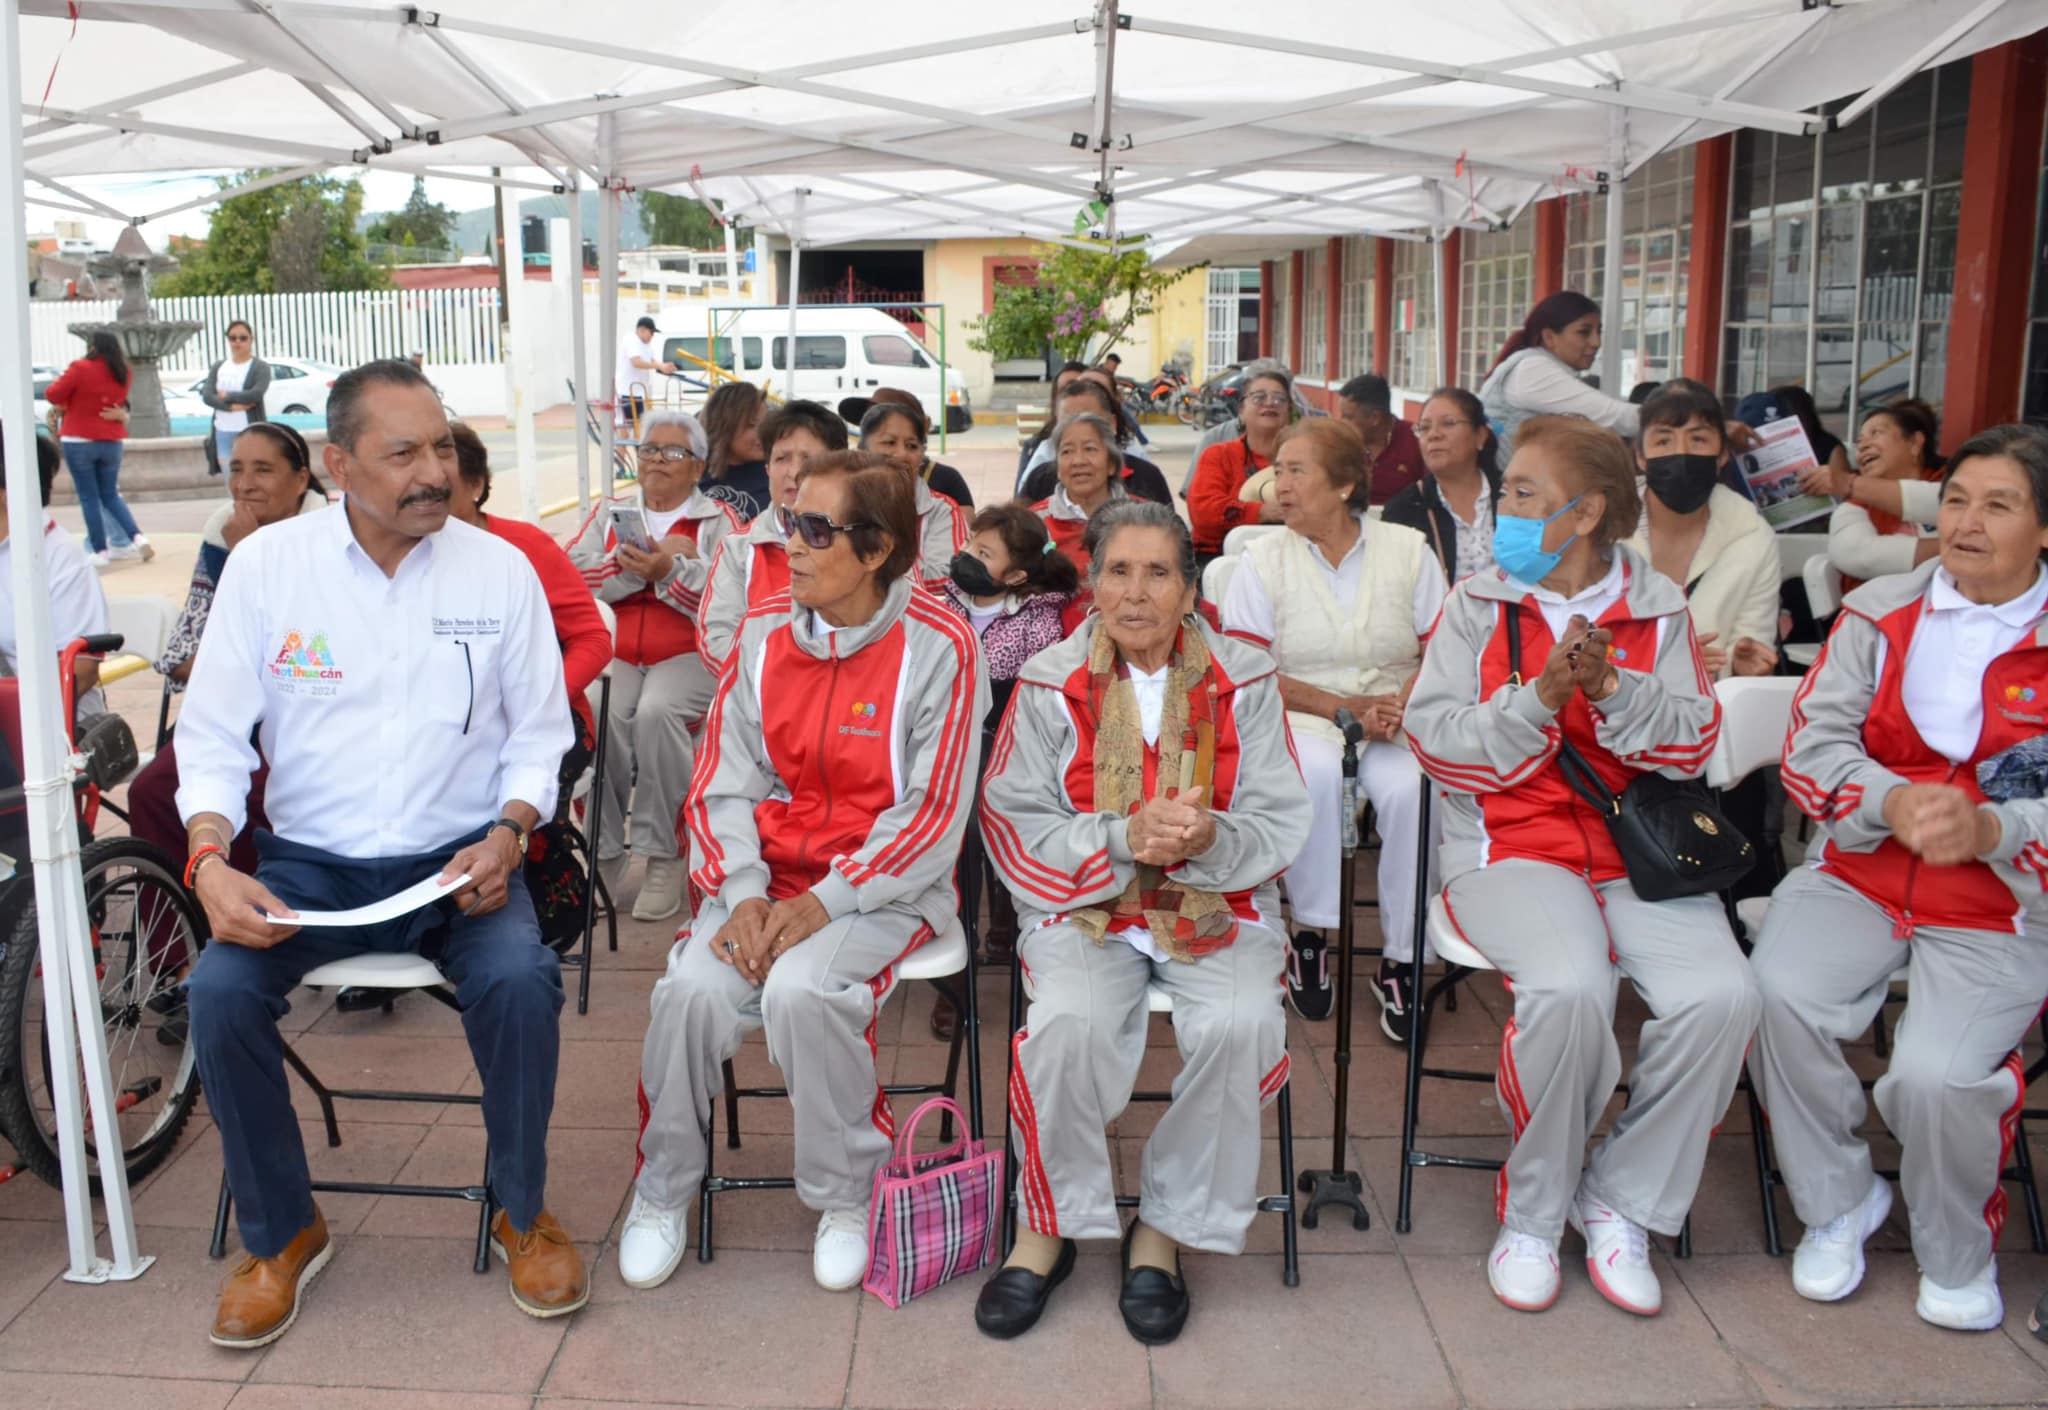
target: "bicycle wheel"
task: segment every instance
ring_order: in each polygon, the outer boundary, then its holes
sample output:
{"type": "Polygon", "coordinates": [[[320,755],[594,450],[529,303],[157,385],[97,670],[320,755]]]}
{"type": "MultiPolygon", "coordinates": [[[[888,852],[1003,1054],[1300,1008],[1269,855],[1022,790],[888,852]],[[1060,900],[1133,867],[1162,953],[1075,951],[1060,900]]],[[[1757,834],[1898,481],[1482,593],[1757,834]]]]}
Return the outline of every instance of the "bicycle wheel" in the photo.
{"type": "MultiPolygon", "coordinates": [[[[132,837],[95,840],[83,849],[81,867],[118,1121],[129,1179],[138,1179],[165,1160],[194,1109],[199,1083],[182,1002],[175,989],[198,956],[204,932],[203,915],[167,859],[153,846],[132,837]]],[[[14,1145],[25,1167],[53,1186],[61,1181],[35,900],[27,887],[0,959],[0,1131],[14,1145]]],[[[90,1120],[86,1148],[96,1158],[90,1120]]]]}

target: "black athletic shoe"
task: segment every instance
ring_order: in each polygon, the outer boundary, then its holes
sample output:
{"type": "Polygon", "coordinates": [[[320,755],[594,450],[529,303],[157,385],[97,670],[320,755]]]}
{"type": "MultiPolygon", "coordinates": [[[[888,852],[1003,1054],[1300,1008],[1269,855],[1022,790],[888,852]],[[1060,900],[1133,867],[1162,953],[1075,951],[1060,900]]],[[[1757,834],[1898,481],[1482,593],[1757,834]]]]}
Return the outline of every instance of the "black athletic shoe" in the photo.
{"type": "Polygon", "coordinates": [[[1288,998],[1298,1014],[1307,1021],[1324,1021],[1330,1016],[1333,1006],[1333,992],[1329,969],[1329,943],[1319,931],[1298,930],[1293,935],[1288,958],[1286,985],[1288,998]]]}
{"type": "Polygon", "coordinates": [[[1380,1025],[1387,1037],[1396,1044],[1404,1044],[1408,1041],[1412,1025],[1414,1002],[1408,962],[1382,959],[1371,988],[1381,1010],[1380,1025]]]}
{"type": "Polygon", "coordinates": [[[2029,1316],[2028,1321],[2029,1330],[2038,1339],[2048,1343],[2048,1293],[2044,1293],[2029,1316]]]}

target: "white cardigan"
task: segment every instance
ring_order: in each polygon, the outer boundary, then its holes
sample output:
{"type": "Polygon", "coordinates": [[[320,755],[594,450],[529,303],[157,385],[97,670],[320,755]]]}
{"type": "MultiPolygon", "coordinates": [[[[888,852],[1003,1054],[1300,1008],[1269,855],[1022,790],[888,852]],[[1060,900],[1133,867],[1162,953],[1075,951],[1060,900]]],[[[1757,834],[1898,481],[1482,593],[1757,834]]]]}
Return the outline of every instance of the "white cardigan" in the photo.
{"type": "Polygon", "coordinates": [[[1912,571],[1919,540],[1932,535],[1942,489],[1936,481],[1900,480],[1902,519],[1918,526],[1916,532],[1878,533],[1867,509],[1846,499],[1838,504],[1829,519],[1828,560],[1846,576],[1864,580],[1912,571]]]}
{"type": "MultiPolygon", "coordinates": [[[[1730,653],[1737,638],[1748,637],[1776,649],[1778,638],[1780,563],[1775,534],[1748,500],[1726,486],[1716,485],[1708,502],[1708,522],[1683,584],[1695,632],[1701,637],[1716,634],[1715,646],[1730,653]]],[[[1651,558],[1647,522],[1629,543],[1646,560],[1651,558]]],[[[1729,665],[1722,666],[1721,677],[1729,675],[1729,665]]]]}

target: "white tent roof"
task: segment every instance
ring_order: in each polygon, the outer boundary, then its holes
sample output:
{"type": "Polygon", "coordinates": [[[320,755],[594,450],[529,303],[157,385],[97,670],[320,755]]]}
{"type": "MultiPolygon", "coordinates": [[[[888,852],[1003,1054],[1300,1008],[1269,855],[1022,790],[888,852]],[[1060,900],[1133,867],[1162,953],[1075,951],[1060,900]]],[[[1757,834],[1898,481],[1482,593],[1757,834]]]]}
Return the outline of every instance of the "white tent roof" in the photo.
{"type": "Polygon", "coordinates": [[[75,190],[76,177],[201,168],[367,166],[455,174],[499,164],[546,185],[570,179],[707,193],[745,220],[817,245],[881,238],[1069,234],[1087,202],[1113,191],[1116,229],[1166,236],[1301,237],[1498,224],[1532,199],[1633,169],[1668,146],[1739,126],[1805,132],[1815,107],[2048,25],[2048,0],[1456,0],[1249,6],[1238,0],[1123,0],[1111,24],[1089,0],[957,0],[944,5],[797,0],[652,11],[640,0],[451,0],[434,10],[355,0],[81,0],[75,32],[65,0],[24,0],[25,159],[40,203],[129,216],[75,190]],[[794,230],[797,189],[807,189],[801,230],[794,230]]]}

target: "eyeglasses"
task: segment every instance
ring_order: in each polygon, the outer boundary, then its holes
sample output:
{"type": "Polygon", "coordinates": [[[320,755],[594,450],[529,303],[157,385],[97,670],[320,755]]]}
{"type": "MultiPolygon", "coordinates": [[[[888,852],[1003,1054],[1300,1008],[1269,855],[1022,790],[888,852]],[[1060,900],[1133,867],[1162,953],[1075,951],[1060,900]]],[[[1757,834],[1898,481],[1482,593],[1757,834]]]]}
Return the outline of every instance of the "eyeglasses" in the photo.
{"type": "Polygon", "coordinates": [[[836,534],[849,533],[858,529],[875,527],[870,523],[839,524],[823,513],[807,512],[790,515],[792,524],[797,535],[813,550],[823,550],[830,547],[836,534]]]}
{"type": "Polygon", "coordinates": [[[699,459],[690,449],[683,447],[663,447],[643,446],[639,453],[641,459],[673,464],[699,459]]]}
{"type": "Polygon", "coordinates": [[[1438,430],[1448,431],[1460,426],[1471,426],[1472,422],[1456,418],[1418,422],[1415,427],[1418,436],[1427,436],[1438,430]]]}
{"type": "Polygon", "coordinates": [[[1244,398],[1245,404],[1256,406],[1286,406],[1290,400],[1285,394],[1266,392],[1250,393],[1244,398]]]}
{"type": "Polygon", "coordinates": [[[243,343],[251,341],[249,335],[239,335],[229,334],[226,340],[232,343],[243,343]]]}

